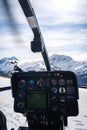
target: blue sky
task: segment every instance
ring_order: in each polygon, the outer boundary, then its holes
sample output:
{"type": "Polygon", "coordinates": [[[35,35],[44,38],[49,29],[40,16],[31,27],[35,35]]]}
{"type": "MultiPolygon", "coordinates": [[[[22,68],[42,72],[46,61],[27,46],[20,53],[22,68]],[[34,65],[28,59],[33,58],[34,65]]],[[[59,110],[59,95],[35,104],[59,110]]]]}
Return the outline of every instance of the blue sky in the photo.
{"type": "MultiPolygon", "coordinates": [[[[41,30],[48,52],[49,55],[56,53],[58,54],[70,56],[76,60],[87,60],[87,0],[54,0],[31,0],[32,5],[35,11],[41,30]]],[[[13,0],[8,0],[12,8],[11,9],[14,16],[14,20],[18,29],[18,33],[16,34],[15,32],[15,34],[11,32],[11,27],[10,29],[8,19],[6,16],[5,11],[2,5],[2,2],[0,2],[0,54],[0,58],[6,57],[15,56],[21,59],[35,59],[40,58],[42,57],[38,54],[33,54],[30,49],[30,43],[33,39],[33,35],[31,30],[28,24],[20,6],[18,2],[18,0],[12,1],[13,0]]]]}

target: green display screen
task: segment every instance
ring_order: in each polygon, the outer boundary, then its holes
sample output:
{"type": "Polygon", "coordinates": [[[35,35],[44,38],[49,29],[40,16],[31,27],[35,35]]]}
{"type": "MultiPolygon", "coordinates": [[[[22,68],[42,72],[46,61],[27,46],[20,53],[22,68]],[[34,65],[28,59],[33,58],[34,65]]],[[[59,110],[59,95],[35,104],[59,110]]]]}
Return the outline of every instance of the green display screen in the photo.
{"type": "Polygon", "coordinates": [[[47,109],[47,101],[46,94],[42,93],[29,93],[27,96],[27,100],[26,105],[28,110],[43,110],[47,109]]]}

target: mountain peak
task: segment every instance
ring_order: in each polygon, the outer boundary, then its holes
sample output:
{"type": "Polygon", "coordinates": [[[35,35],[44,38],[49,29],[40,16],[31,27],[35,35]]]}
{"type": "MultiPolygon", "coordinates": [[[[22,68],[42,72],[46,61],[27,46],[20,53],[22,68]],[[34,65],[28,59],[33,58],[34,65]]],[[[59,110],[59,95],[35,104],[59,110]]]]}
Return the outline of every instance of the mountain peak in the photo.
{"type": "Polygon", "coordinates": [[[56,60],[57,62],[60,61],[58,62],[63,61],[72,61],[73,59],[71,57],[63,55],[53,54],[54,55],[50,56],[50,60],[55,62],[56,60]]]}
{"type": "Polygon", "coordinates": [[[19,60],[14,56],[13,56],[9,58],[6,57],[0,60],[0,64],[5,62],[8,61],[8,62],[12,60],[19,60]]]}

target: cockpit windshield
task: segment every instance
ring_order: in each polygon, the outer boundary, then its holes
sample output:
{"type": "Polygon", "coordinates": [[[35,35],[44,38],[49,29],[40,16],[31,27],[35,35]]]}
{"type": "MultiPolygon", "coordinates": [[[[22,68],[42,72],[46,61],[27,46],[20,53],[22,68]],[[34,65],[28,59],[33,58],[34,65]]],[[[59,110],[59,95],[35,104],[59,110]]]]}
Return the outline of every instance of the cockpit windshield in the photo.
{"type": "MultiPolygon", "coordinates": [[[[87,107],[86,103],[87,93],[87,0],[55,0],[57,1],[51,0],[26,0],[30,6],[31,3],[31,8],[32,12],[28,13],[27,7],[25,3],[20,2],[21,0],[0,0],[0,91],[2,87],[10,87],[10,80],[13,73],[18,70],[26,72],[33,71],[54,71],[56,70],[71,71],[75,73],[77,77],[78,85],[80,92],[80,99],[79,103],[81,111],[80,115],[76,119],[70,118],[69,129],[73,129],[71,130],[78,129],[76,130],[82,129],[86,130],[87,126],[87,107]],[[25,8],[23,8],[22,4],[25,4],[25,8]]],[[[10,91],[6,92],[0,93],[0,107],[2,111],[6,114],[10,121],[8,124],[8,128],[13,127],[17,128],[20,124],[18,123],[13,120],[17,118],[22,119],[21,115],[10,114],[10,111],[12,108],[13,99],[10,99],[11,95],[10,91]],[[11,100],[9,104],[7,97],[11,100]],[[11,121],[11,117],[14,122],[11,121]]],[[[25,121],[24,117],[23,121],[25,121]]]]}

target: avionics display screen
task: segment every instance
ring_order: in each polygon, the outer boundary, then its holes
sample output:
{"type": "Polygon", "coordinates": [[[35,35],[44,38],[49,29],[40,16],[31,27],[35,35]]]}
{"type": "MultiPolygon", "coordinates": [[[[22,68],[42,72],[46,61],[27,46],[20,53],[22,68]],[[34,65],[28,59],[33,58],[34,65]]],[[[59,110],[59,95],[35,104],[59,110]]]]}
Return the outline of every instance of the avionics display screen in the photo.
{"type": "Polygon", "coordinates": [[[28,110],[46,110],[47,108],[47,97],[46,93],[30,93],[27,95],[27,99],[26,106],[28,110]]]}

